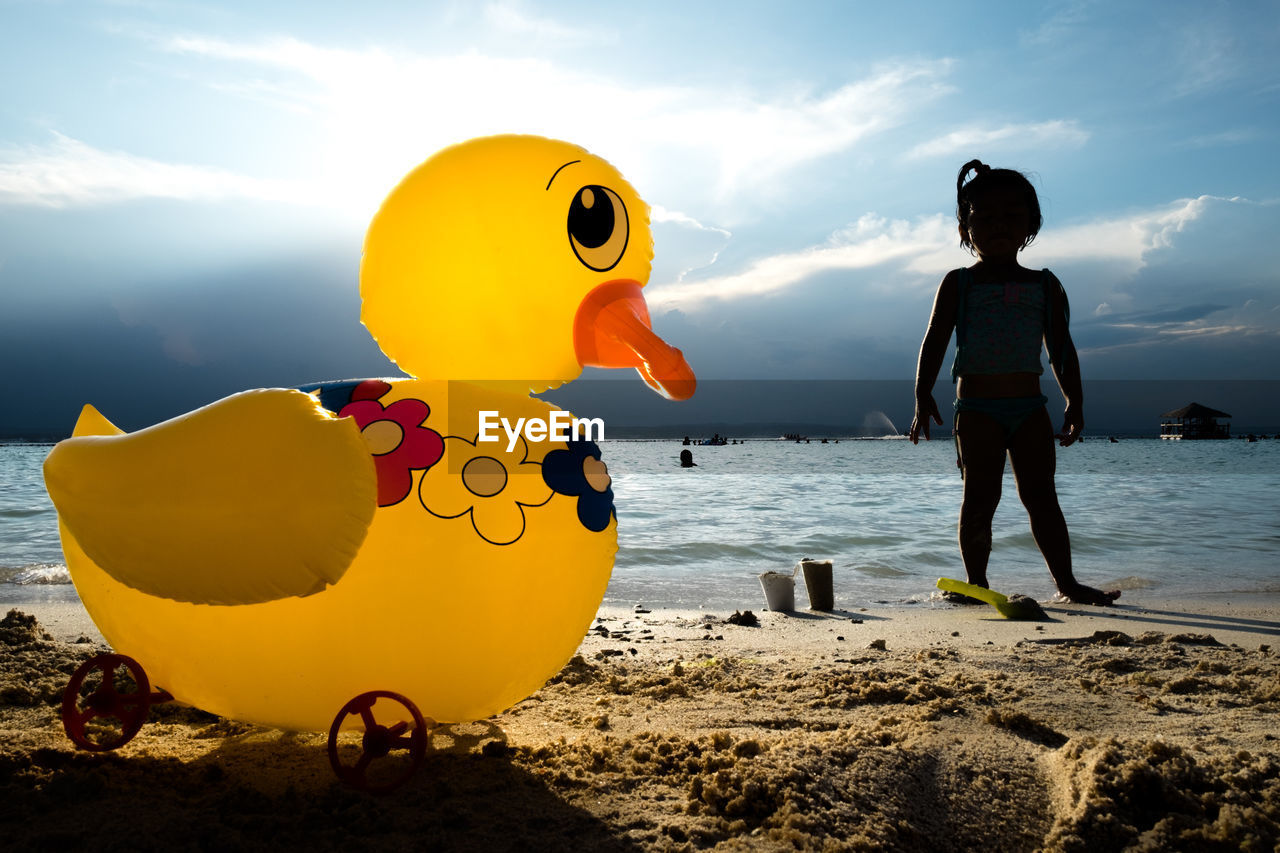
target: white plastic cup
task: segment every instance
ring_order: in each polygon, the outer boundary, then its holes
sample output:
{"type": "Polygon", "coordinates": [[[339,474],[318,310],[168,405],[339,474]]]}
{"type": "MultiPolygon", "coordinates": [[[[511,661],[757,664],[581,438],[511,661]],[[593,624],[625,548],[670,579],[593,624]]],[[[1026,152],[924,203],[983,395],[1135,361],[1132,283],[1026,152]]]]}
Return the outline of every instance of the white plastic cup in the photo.
{"type": "Polygon", "coordinates": [[[768,609],[777,612],[790,612],[795,610],[794,595],[795,580],[793,575],[771,571],[758,575],[765,596],[768,609]]]}

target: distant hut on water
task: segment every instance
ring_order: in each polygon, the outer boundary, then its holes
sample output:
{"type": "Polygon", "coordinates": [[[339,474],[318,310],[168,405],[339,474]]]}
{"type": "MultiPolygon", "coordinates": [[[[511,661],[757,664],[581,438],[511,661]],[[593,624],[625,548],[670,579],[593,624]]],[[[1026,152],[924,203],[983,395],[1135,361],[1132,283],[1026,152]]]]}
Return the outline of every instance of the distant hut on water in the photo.
{"type": "Polygon", "coordinates": [[[1164,413],[1162,417],[1160,438],[1173,440],[1188,439],[1230,439],[1230,426],[1226,423],[1219,423],[1220,419],[1230,419],[1232,415],[1193,402],[1179,409],[1164,413]]]}

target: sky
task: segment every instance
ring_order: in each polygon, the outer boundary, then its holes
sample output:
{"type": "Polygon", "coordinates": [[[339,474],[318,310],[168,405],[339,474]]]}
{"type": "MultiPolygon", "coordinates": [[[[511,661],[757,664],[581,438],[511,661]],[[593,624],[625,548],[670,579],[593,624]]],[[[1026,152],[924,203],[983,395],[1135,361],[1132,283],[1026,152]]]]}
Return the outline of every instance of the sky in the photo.
{"type": "Polygon", "coordinates": [[[82,403],[91,401],[125,428],[137,428],[245,388],[395,373],[359,322],[358,269],[363,232],[381,200],[404,173],[442,147],[479,135],[520,131],[570,140],[613,162],[651,207],[656,261],[646,292],[658,332],[683,351],[701,380],[910,380],[938,280],[974,260],[959,246],[954,213],[956,171],[970,158],[1027,172],[1038,190],[1046,225],[1021,262],[1055,270],[1071,297],[1072,327],[1086,380],[1274,379],[1280,356],[1280,6],[1274,2],[553,2],[255,3],[137,0],[0,3],[0,430],[68,430],[82,403]]]}

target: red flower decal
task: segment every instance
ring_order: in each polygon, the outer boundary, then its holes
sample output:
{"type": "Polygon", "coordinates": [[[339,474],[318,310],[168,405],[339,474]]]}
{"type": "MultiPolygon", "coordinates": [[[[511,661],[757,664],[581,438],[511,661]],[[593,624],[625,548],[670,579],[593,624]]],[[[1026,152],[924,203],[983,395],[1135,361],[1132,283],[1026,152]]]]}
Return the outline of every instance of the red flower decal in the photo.
{"type": "Polygon", "coordinates": [[[359,427],[374,456],[378,485],[378,505],[384,507],[398,503],[410,493],[413,483],[413,471],[430,468],[442,457],[444,446],[440,434],[422,425],[430,413],[428,403],[417,399],[400,399],[384,407],[378,400],[392,389],[390,383],[378,380],[367,380],[357,385],[351,394],[351,401],[339,411],[339,417],[352,417],[359,427]]]}

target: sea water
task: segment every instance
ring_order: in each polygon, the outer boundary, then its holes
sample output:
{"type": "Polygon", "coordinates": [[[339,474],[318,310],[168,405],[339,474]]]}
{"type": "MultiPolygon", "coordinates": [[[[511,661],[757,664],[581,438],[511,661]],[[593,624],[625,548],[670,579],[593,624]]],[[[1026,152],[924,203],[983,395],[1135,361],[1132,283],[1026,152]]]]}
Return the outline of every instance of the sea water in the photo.
{"type": "MultiPolygon", "coordinates": [[[[938,601],[937,577],[965,578],[955,537],[962,488],[951,440],[945,437],[915,446],[903,439],[842,440],[837,443],[750,440],[740,444],[683,447],[680,441],[604,441],[601,449],[613,480],[620,550],[604,603],[614,606],[719,610],[764,607],[757,575],[766,571],[788,571],[803,557],[834,560],[835,606],[845,610],[874,604],[917,605],[938,601]],[[681,468],[680,450],[691,449],[697,467],[681,468]]],[[[1125,600],[1280,595],[1280,440],[1175,442],[1146,439],[1091,439],[1058,451],[1057,487],[1069,527],[1076,578],[1090,585],[1125,590],[1125,600]]],[[[55,513],[42,484],[41,466],[49,445],[0,445],[0,605],[15,606],[32,599],[75,599],[61,553],[55,513]]],[[[993,588],[1049,599],[1055,590],[1032,537],[1009,470],[996,516],[989,579],[993,588]]],[[[797,578],[797,607],[807,606],[802,580],[797,578]]]]}

